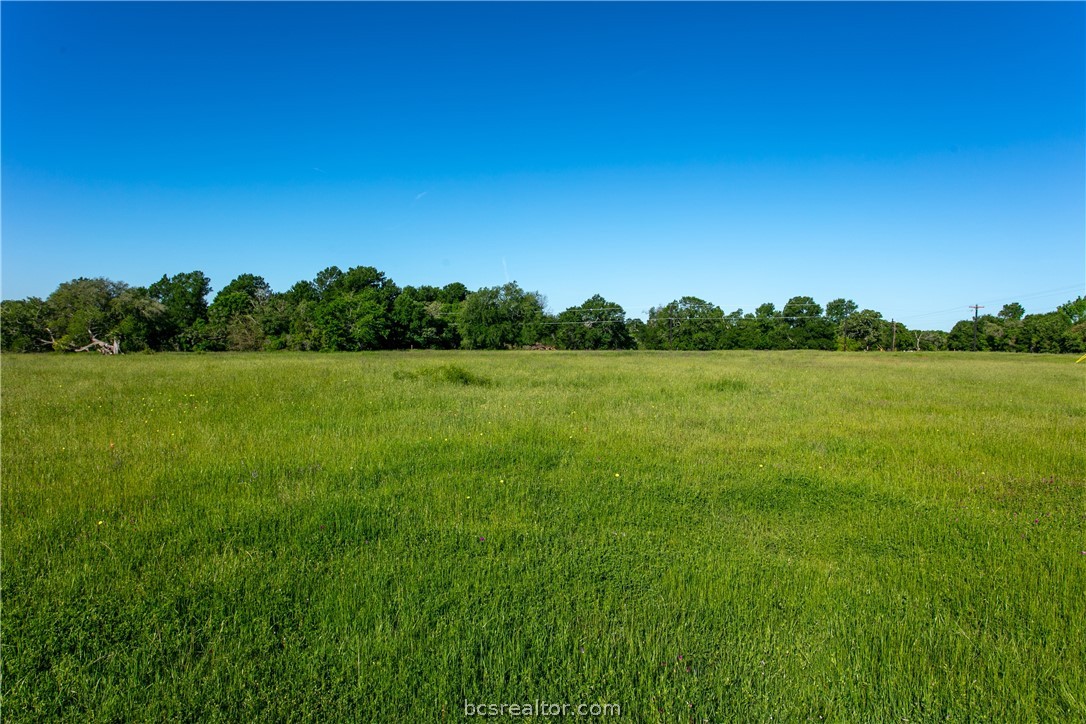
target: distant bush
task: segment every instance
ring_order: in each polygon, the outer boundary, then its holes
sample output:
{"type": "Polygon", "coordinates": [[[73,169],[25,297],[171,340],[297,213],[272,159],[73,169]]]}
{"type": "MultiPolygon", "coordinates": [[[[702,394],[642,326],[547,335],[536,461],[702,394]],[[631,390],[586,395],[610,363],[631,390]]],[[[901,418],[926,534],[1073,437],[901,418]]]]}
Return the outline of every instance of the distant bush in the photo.
{"type": "Polygon", "coordinates": [[[711,390],[719,392],[724,392],[733,393],[745,391],[749,388],[749,383],[741,380],[730,378],[723,378],[708,383],[707,387],[711,390]]]}
{"type": "Polygon", "coordinates": [[[475,374],[457,365],[444,365],[436,369],[438,376],[448,382],[464,385],[488,386],[493,383],[490,379],[475,374]]]}
{"type": "Polygon", "coordinates": [[[458,365],[449,364],[428,368],[424,368],[414,371],[397,370],[393,374],[393,378],[397,380],[413,380],[423,378],[455,384],[470,386],[490,386],[494,382],[490,379],[476,374],[458,365]]]}

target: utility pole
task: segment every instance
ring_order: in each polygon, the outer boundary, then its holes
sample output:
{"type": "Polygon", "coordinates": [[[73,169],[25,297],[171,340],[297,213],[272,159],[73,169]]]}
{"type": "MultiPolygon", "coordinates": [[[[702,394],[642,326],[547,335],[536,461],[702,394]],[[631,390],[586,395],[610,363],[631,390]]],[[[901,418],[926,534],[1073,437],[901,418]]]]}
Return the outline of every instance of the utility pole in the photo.
{"type": "Polygon", "coordinates": [[[892,318],[892,347],[891,351],[896,353],[896,321],[892,318]]]}
{"type": "Polygon", "coordinates": [[[974,326],[973,351],[975,352],[977,349],[977,335],[978,313],[979,308],[985,308],[981,305],[971,305],[968,307],[974,310],[974,326]]]}
{"type": "Polygon", "coordinates": [[[668,328],[668,349],[671,350],[672,348],[672,331],[674,320],[673,316],[668,318],[669,323],[668,328]]]}

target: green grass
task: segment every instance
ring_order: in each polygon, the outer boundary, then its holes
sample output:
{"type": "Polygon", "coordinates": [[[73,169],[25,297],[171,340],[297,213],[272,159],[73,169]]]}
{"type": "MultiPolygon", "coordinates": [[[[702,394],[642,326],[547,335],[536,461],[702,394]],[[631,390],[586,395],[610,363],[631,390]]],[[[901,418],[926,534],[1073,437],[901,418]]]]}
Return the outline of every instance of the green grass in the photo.
{"type": "Polygon", "coordinates": [[[464,703],[617,703],[631,721],[1034,721],[1086,719],[1086,401],[1083,366],[1066,357],[967,354],[703,353],[413,353],[2,357],[2,719],[454,721],[464,719],[464,703]]]}

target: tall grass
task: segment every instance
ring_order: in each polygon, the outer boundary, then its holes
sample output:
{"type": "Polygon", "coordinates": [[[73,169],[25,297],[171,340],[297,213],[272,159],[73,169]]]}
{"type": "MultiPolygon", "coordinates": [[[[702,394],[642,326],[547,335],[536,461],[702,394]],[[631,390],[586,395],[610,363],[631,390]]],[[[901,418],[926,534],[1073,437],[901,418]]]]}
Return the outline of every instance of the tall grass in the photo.
{"type": "Polygon", "coordinates": [[[1086,718],[1086,489],[1083,372],[1067,358],[1043,356],[780,353],[479,353],[307,355],[2,356],[2,718],[434,721],[463,719],[465,703],[611,703],[637,721],[828,720],[877,721],[1026,721],[1086,718]]]}

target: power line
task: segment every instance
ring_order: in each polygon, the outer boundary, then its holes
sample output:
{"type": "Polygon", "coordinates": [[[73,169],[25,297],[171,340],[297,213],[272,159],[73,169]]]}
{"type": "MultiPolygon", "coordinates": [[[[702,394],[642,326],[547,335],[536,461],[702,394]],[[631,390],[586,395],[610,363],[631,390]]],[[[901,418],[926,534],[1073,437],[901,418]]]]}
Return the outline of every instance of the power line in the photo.
{"type": "MultiPolygon", "coordinates": [[[[1044,291],[1019,294],[997,299],[981,300],[984,305],[1015,302],[1074,291],[1083,290],[1083,285],[1077,285],[1044,291]]],[[[925,317],[951,313],[959,310],[961,308],[956,306],[952,308],[922,313],[898,315],[906,319],[914,319],[925,317]]]]}
{"type": "Polygon", "coordinates": [[[1030,293],[997,299],[982,300],[984,304],[994,304],[1002,302],[1009,302],[1018,301],[1022,299],[1028,299],[1047,296],[1059,293],[1065,293],[1071,291],[1083,291],[1083,284],[1077,284],[1072,286],[1039,292],[1030,293]]]}

